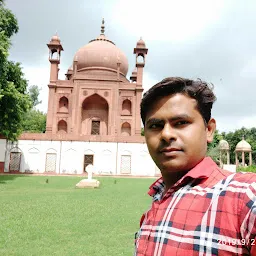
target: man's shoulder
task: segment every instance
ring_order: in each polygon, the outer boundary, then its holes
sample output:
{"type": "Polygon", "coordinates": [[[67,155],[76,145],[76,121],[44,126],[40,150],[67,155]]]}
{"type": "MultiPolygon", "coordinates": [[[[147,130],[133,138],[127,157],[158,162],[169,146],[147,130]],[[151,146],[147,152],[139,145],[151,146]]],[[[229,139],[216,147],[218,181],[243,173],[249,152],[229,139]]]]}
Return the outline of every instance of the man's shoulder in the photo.
{"type": "Polygon", "coordinates": [[[235,174],[234,172],[234,176],[233,179],[236,180],[247,182],[252,181],[252,182],[256,181],[256,173],[248,172],[236,172],[235,174]]]}
{"type": "Polygon", "coordinates": [[[246,184],[247,186],[253,184],[251,183],[256,183],[256,173],[246,172],[236,172],[233,178],[234,182],[235,181],[246,184]]]}
{"type": "Polygon", "coordinates": [[[221,169],[221,171],[224,171],[226,175],[226,178],[224,178],[229,180],[229,185],[242,188],[247,188],[252,185],[256,188],[256,173],[246,172],[242,172],[232,173],[221,169]]]}

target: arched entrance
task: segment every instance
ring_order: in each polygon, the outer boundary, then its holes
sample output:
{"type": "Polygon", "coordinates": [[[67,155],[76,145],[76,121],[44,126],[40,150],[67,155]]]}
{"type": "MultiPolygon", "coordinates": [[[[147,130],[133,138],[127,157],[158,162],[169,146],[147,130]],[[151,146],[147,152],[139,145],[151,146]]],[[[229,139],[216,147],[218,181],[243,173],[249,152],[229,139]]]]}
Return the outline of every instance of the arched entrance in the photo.
{"type": "Polygon", "coordinates": [[[93,94],[93,95],[85,99],[82,105],[81,118],[81,131],[80,131],[82,135],[107,135],[108,133],[108,115],[109,109],[107,101],[102,97],[97,94],[93,94]]]}
{"type": "Polygon", "coordinates": [[[128,122],[124,122],[126,123],[122,124],[121,131],[121,135],[124,136],[130,136],[131,134],[131,127],[129,123],[128,122]]]}

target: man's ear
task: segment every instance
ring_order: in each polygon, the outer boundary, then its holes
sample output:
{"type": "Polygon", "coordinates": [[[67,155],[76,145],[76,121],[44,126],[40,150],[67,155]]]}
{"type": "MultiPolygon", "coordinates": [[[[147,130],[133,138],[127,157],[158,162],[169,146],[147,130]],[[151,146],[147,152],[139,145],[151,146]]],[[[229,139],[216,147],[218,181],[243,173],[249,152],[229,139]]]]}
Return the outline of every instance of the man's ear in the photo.
{"type": "Polygon", "coordinates": [[[214,133],[216,129],[216,123],[215,119],[211,118],[208,123],[207,126],[207,143],[211,143],[212,142],[214,137],[214,133]]]}

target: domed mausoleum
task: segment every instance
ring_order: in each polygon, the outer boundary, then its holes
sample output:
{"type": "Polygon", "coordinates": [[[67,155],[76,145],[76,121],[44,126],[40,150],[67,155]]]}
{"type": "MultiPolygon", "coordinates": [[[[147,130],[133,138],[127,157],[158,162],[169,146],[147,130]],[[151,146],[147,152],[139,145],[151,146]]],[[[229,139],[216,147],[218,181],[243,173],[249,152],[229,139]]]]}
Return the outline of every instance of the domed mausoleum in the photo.
{"type": "Polygon", "coordinates": [[[128,61],[123,51],[117,47],[115,43],[106,37],[104,21],[103,19],[100,35],[86,44],[76,51],[67,70],[65,79],[61,80],[58,75],[63,47],[60,39],[57,35],[53,36],[47,45],[49,49],[50,74],[47,119],[45,133],[23,133],[16,144],[11,144],[0,138],[0,172],[21,173],[29,173],[80,174],[86,173],[87,165],[93,165],[94,173],[101,174],[152,176],[159,175],[159,170],[155,165],[149,154],[144,138],[141,133],[140,105],[143,89],[143,72],[145,64],[145,60],[148,50],[144,41],[140,39],[133,50],[136,61],[131,76],[127,79],[128,69],[128,61]]]}
{"type": "Polygon", "coordinates": [[[143,40],[139,40],[134,50],[136,57],[135,69],[129,80],[127,79],[128,65],[128,60],[124,53],[110,40],[105,35],[104,19],[101,28],[101,33],[97,38],[92,40],[87,44],[83,46],[75,53],[72,65],[68,69],[66,75],[66,80],[59,80],[58,75],[61,53],[63,49],[60,39],[56,36],[53,37],[48,45],[49,51],[49,60],[51,64],[46,134],[65,140],[116,141],[142,142],[141,134],[140,103],[143,90],[142,86],[143,70],[145,63],[145,58],[148,50],[143,40]]]}

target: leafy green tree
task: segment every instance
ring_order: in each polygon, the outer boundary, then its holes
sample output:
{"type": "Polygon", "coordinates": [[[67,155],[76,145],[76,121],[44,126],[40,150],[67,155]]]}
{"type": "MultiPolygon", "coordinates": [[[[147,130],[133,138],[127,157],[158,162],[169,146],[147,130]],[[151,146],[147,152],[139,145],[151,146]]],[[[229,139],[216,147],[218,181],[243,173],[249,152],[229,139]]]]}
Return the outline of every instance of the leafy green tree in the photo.
{"type": "Polygon", "coordinates": [[[141,135],[144,136],[145,136],[144,133],[144,128],[145,127],[141,128],[141,135]]]}
{"type": "Polygon", "coordinates": [[[45,114],[42,112],[33,108],[28,112],[26,114],[23,124],[23,131],[26,132],[37,133],[41,133],[45,132],[46,128],[46,114],[45,114]]]}
{"type": "Polygon", "coordinates": [[[209,143],[208,146],[208,150],[213,149],[211,148],[216,148],[218,146],[219,142],[219,141],[223,139],[223,135],[218,132],[220,131],[216,130],[214,134],[214,137],[212,143],[209,143]]]}
{"type": "MultiPolygon", "coordinates": [[[[255,163],[256,155],[256,128],[246,129],[248,128],[243,127],[242,128],[237,130],[233,132],[229,132],[224,134],[224,138],[227,142],[228,141],[230,148],[230,159],[231,163],[235,163],[235,150],[237,143],[241,141],[243,137],[244,137],[247,142],[251,145],[252,149],[252,155],[253,163],[255,163]]],[[[247,153],[245,156],[245,161],[248,162],[249,162],[249,157],[247,153]]]]}
{"type": "Polygon", "coordinates": [[[13,141],[17,140],[18,137],[22,131],[22,122],[26,113],[31,107],[31,103],[29,95],[28,96],[26,92],[27,86],[27,82],[21,69],[20,63],[15,63],[8,60],[8,52],[11,44],[10,39],[12,35],[18,32],[18,24],[17,20],[11,11],[5,8],[4,1],[0,0],[0,133],[5,136],[8,140],[13,141]]]}
{"type": "Polygon", "coordinates": [[[40,90],[37,85],[33,85],[29,87],[29,95],[32,103],[32,107],[25,115],[25,117],[23,121],[23,132],[38,133],[44,133],[46,129],[46,114],[40,111],[35,108],[37,105],[41,103],[41,101],[39,101],[39,98],[40,90]]]}
{"type": "Polygon", "coordinates": [[[29,94],[32,102],[32,106],[35,107],[39,104],[43,103],[41,102],[43,101],[39,101],[39,95],[41,90],[42,89],[37,86],[37,85],[33,85],[29,87],[29,94]]]}
{"type": "Polygon", "coordinates": [[[214,147],[208,148],[207,152],[207,156],[210,156],[215,162],[216,163],[219,165],[220,163],[220,151],[218,146],[214,147]]]}

